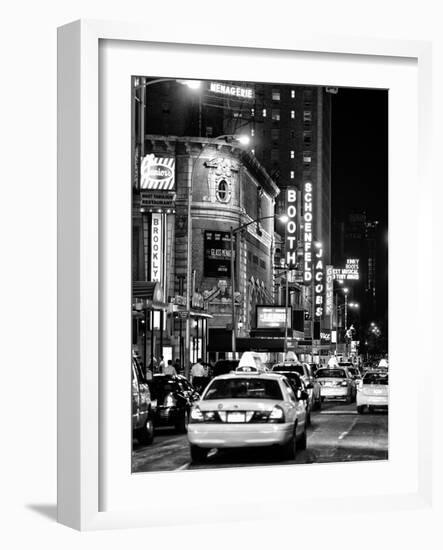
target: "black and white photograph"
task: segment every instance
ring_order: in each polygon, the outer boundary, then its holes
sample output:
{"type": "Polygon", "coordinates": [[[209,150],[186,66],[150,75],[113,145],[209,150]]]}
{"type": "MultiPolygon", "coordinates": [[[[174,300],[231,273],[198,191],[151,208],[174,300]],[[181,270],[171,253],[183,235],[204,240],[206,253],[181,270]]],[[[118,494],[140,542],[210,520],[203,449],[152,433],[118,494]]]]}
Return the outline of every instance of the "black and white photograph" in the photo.
{"type": "Polygon", "coordinates": [[[388,460],[389,353],[388,314],[388,90],[284,83],[194,80],[164,76],[134,75],[130,81],[132,129],[131,160],[132,216],[132,349],[128,351],[132,380],[132,473],[305,464],[388,460]]]}

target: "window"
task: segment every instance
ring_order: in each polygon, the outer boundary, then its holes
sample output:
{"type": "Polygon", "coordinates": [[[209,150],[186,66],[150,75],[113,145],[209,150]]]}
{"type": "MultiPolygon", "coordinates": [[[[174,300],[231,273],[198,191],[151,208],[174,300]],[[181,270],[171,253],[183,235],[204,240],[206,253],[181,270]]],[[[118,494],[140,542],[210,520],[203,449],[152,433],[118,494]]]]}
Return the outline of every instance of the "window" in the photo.
{"type": "Polygon", "coordinates": [[[275,101],[280,101],[280,90],[278,89],[272,89],[272,100],[275,101]]]}
{"type": "Polygon", "coordinates": [[[290,134],[291,139],[294,139],[295,137],[295,132],[296,131],[292,130],[291,129],[290,134]]]}
{"type": "Polygon", "coordinates": [[[293,159],[295,158],[295,152],[296,151],[292,150],[290,152],[290,158],[293,159]]]}
{"type": "Polygon", "coordinates": [[[252,257],[253,263],[258,265],[258,257],[255,255],[253,255],[253,259],[252,257]]]}
{"type": "Polygon", "coordinates": [[[272,120],[275,121],[280,121],[280,110],[278,109],[272,109],[271,114],[272,120]]]}
{"type": "Polygon", "coordinates": [[[312,132],[305,131],[304,133],[303,131],[303,142],[305,146],[310,146],[312,143],[312,132]]]}
{"type": "Polygon", "coordinates": [[[271,161],[276,162],[280,161],[279,160],[279,150],[277,149],[272,149],[271,152],[271,161]]]}
{"type": "Polygon", "coordinates": [[[255,149],[251,149],[251,152],[254,156],[255,154],[255,149]]]}
{"type": "Polygon", "coordinates": [[[214,379],[207,390],[204,398],[205,400],[218,399],[261,399],[282,400],[283,396],[278,381],[260,378],[241,378],[237,377],[228,378],[214,379]]]}
{"type": "Polygon", "coordinates": [[[295,177],[295,173],[292,169],[290,172],[290,179],[294,179],[295,177]]]}
{"type": "Polygon", "coordinates": [[[275,128],[271,129],[271,139],[274,141],[278,141],[280,137],[280,131],[278,128],[275,128]]]}
{"type": "Polygon", "coordinates": [[[251,108],[251,116],[254,117],[255,115],[255,109],[253,108],[251,108]]]}
{"type": "Polygon", "coordinates": [[[264,108],[262,111],[262,116],[265,117],[267,116],[267,110],[264,108]]]}
{"type": "Polygon", "coordinates": [[[303,118],[304,122],[311,122],[312,120],[312,111],[308,110],[304,110],[306,111],[303,111],[303,118]]]}
{"type": "Polygon", "coordinates": [[[295,99],[295,90],[291,90],[291,98],[294,99],[295,99]]]}
{"type": "Polygon", "coordinates": [[[251,130],[251,137],[254,137],[255,133],[255,131],[253,127],[251,130]]]}
{"type": "Polygon", "coordinates": [[[229,191],[228,184],[225,179],[221,179],[218,183],[216,193],[217,198],[220,202],[224,202],[225,203],[229,201],[230,196],[229,195],[229,191]]]}
{"type": "Polygon", "coordinates": [[[295,119],[295,110],[291,110],[291,119],[295,119]]]}
{"type": "Polygon", "coordinates": [[[303,154],[303,162],[306,163],[311,163],[312,161],[311,151],[304,151],[303,154]]]}

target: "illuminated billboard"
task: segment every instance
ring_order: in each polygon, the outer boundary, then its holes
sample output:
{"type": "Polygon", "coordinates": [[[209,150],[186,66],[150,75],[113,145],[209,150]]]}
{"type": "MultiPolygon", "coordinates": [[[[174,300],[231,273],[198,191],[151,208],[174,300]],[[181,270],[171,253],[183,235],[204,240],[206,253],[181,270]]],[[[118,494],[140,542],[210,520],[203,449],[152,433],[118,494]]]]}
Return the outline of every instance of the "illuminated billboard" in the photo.
{"type": "Polygon", "coordinates": [[[315,300],[314,315],[317,320],[323,318],[324,314],[325,288],[324,274],[325,274],[323,254],[323,246],[319,246],[315,248],[314,257],[314,294],[315,300]]]}
{"type": "Polygon", "coordinates": [[[326,269],[326,283],[325,306],[325,316],[331,316],[333,312],[333,266],[327,264],[326,269]]]}
{"type": "Polygon", "coordinates": [[[288,308],[276,306],[256,306],[257,310],[257,328],[265,328],[284,329],[287,322],[287,327],[291,329],[292,323],[292,308],[288,306],[288,308]]]}
{"type": "Polygon", "coordinates": [[[303,218],[304,224],[304,246],[303,255],[304,259],[303,266],[303,280],[306,282],[312,282],[312,252],[313,230],[313,187],[311,182],[305,182],[303,190],[303,198],[304,214],[303,218]]]}
{"type": "Polygon", "coordinates": [[[235,97],[240,99],[253,100],[255,97],[255,93],[253,88],[246,87],[235,85],[229,85],[222,83],[214,82],[210,82],[209,87],[210,92],[226,96],[235,97]]]}
{"type": "Polygon", "coordinates": [[[297,240],[298,235],[297,218],[297,190],[292,187],[286,190],[286,213],[288,220],[286,227],[286,265],[289,267],[295,268],[297,264],[297,240]]]}
{"type": "Polygon", "coordinates": [[[140,187],[142,190],[163,191],[173,191],[175,188],[175,158],[169,157],[157,157],[153,154],[147,154],[142,160],[140,170],[140,187]]]}
{"type": "Polygon", "coordinates": [[[359,258],[352,258],[346,260],[345,268],[335,268],[333,271],[334,279],[343,281],[350,280],[359,280],[359,258]]]}
{"type": "MultiPolygon", "coordinates": [[[[208,277],[216,277],[231,278],[231,238],[229,232],[211,231],[205,231],[204,236],[204,275],[208,277]]],[[[235,235],[234,237],[234,261],[235,259],[235,235]]]]}

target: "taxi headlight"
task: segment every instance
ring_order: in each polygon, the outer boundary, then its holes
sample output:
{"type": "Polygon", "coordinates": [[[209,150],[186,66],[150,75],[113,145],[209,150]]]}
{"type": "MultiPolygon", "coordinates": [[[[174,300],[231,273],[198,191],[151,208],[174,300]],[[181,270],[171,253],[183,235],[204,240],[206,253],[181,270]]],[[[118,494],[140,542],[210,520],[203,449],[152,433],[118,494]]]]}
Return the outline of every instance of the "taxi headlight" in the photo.
{"type": "Polygon", "coordinates": [[[283,409],[280,406],[276,405],[272,410],[269,416],[268,421],[268,422],[275,423],[282,423],[285,421],[285,417],[283,409]]]}

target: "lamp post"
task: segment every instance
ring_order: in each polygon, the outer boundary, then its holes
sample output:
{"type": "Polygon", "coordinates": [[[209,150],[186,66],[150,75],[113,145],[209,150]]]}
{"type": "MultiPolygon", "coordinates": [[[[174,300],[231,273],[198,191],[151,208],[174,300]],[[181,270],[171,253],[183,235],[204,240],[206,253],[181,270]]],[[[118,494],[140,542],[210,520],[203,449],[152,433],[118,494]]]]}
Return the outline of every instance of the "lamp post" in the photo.
{"type": "MultiPolygon", "coordinates": [[[[288,320],[289,298],[289,272],[292,268],[286,265],[280,269],[281,272],[282,273],[276,276],[278,277],[284,274],[286,275],[285,280],[285,319],[284,354],[285,358],[288,351],[288,324],[289,326],[288,320]]],[[[281,216],[279,221],[287,222],[287,216],[281,216]]]]}
{"type": "MultiPolygon", "coordinates": [[[[254,223],[258,223],[266,219],[276,218],[275,214],[270,216],[258,217],[235,228],[231,226],[230,231],[230,253],[231,255],[230,260],[231,282],[231,304],[232,312],[231,316],[232,328],[232,351],[235,359],[236,349],[236,325],[235,302],[235,275],[234,252],[234,246],[233,241],[236,234],[250,225],[254,223]]],[[[284,215],[277,217],[284,223],[288,221],[288,217],[284,215]]],[[[286,280],[286,302],[287,300],[287,282],[286,280]]],[[[287,308],[286,310],[286,325],[287,323],[287,308]]]]}

